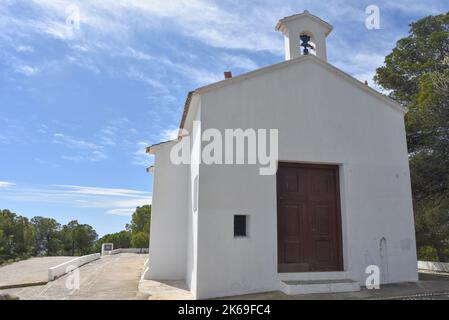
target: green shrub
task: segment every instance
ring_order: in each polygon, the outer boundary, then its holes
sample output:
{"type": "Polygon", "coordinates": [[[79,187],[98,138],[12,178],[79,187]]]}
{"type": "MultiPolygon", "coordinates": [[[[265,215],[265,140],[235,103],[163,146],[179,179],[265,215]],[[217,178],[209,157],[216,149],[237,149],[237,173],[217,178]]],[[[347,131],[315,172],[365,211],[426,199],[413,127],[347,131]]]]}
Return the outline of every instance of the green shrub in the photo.
{"type": "Polygon", "coordinates": [[[428,246],[423,246],[418,249],[418,260],[423,261],[435,261],[435,262],[439,261],[437,253],[437,251],[434,247],[428,246]]]}

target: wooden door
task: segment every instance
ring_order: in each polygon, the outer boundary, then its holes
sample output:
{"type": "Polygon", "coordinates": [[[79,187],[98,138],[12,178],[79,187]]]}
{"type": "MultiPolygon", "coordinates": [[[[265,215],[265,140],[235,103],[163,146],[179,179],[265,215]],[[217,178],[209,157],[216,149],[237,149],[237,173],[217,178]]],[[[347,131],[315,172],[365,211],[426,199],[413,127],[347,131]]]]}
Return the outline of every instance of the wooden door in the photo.
{"type": "Polygon", "coordinates": [[[338,166],[310,165],[287,163],[280,163],[277,175],[278,221],[278,272],[304,272],[327,271],[342,271],[341,218],[340,210],[339,187],[338,166]]]}

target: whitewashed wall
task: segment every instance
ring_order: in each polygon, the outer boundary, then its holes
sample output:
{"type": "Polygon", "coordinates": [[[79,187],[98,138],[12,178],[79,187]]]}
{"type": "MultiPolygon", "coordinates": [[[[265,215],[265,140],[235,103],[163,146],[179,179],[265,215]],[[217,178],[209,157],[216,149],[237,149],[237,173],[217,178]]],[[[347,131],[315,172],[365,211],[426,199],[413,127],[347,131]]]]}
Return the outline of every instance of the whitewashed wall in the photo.
{"type": "MultiPolygon", "coordinates": [[[[280,161],[341,164],[341,184],[344,254],[345,269],[350,277],[365,283],[365,268],[370,264],[384,265],[384,282],[417,281],[415,241],[410,181],[403,115],[382,101],[349,83],[336,73],[325,68],[311,58],[299,63],[290,63],[287,67],[211,91],[202,94],[202,129],[213,128],[278,128],[280,161]],[[382,238],[386,238],[388,257],[381,262],[380,245],[382,238]]],[[[276,176],[258,176],[258,166],[212,166],[200,165],[200,191],[198,221],[198,264],[197,297],[202,298],[239,294],[277,289],[279,285],[277,269],[276,176]],[[250,237],[243,239],[233,239],[233,214],[250,214],[250,237]]]]}
{"type": "Polygon", "coordinates": [[[198,213],[193,210],[195,200],[194,197],[194,188],[195,179],[199,174],[200,149],[201,145],[201,127],[200,123],[201,117],[201,108],[200,101],[193,100],[192,103],[197,105],[192,106],[193,121],[198,121],[199,125],[193,129],[192,125],[187,128],[191,135],[191,163],[189,173],[188,190],[188,199],[186,204],[188,213],[187,220],[187,246],[186,275],[186,282],[192,293],[196,298],[197,288],[197,274],[198,270],[197,261],[198,251],[197,253],[198,243],[198,213]]]}
{"type": "Polygon", "coordinates": [[[187,181],[188,165],[184,165],[174,166],[170,160],[170,151],[175,142],[171,142],[156,146],[154,179],[150,239],[150,253],[149,268],[143,279],[164,280],[184,280],[186,276],[186,265],[187,209],[186,207],[188,186],[187,181]]]}

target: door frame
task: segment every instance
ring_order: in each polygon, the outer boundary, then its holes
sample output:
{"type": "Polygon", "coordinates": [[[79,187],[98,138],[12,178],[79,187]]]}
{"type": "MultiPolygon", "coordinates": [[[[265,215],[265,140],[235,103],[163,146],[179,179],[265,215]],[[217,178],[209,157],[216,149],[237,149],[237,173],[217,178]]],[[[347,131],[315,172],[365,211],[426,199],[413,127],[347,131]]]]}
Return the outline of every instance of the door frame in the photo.
{"type": "MultiPolygon", "coordinates": [[[[340,188],[341,184],[340,177],[341,164],[301,162],[289,161],[278,161],[278,170],[282,167],[306,168],[327,169],[334,169],[336,181],[336,207],[337,215],[336,219],[337,223],[337,238],[338,242],[337,245],[338,265],[337,270],[327,271],[310,271],[305,273],[335,272],[341,272],[345,270],[344,260],[343,239],[342,202],[340,188]]],[[[280,239],[279,228],[279,213],[280,209],[279,206],[280,202],[278,197],[278,193],[280,189],[278,175],[278,171],[276,174],[276,206],[277,210],[276,215],[277,227],[276,225],[277,243],[276,247],[277,251],[276,262],[278,273],[284,274],[293,273],[299,273],[297,272],[279,272],[279,243],[280,239]]]]}

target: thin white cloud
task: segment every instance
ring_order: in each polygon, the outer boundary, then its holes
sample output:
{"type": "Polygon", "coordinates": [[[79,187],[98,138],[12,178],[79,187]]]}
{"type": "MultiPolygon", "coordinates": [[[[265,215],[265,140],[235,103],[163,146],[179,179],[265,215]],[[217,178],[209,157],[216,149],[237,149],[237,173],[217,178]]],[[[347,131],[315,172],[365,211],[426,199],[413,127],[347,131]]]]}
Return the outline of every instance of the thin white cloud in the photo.
{"type": "Polygon", "coordinates": [[[179,129],[180,128],[173,128],[171,129],[163,130],[160,135],[160,140],[163,141],[168,141],[176,139],[178,137],[179,129]]]}
{"type": "Polygon", "coordinates": [[[16,50],[19,52],[25,52],[29,53],[34,52],[34,48],[32,46],[28,46],[23,45],[19,46],[18,46],[16,50]]]}
{"type": "MultiPolygon", "coordinates": [[[[162,65],[168,70],[176,73],[191,81],[193,81],[195,85],[203,85],[215,82],[221,80],[220,75],[204,68],[196,67],[184,62],[176,62],[166,56],[154,56],[130,47],[128,47],[123,51],[122,55],[126,57],[141,60],[152,63],[157,66],[162,65]]],[[[130,67],[126,75],[131,78],[142,81],[156,89],[167,92],[169,91],[166,85],[145,73],[141,70],[134,67],[130,67]]],[[[223,59],[227,58],[229,63],[233,58],[232,62],[238,65],[238,67],[248,67],[250,60],[243,57],[235,57],[223,55],[223,59]]],[[[251,68],[254,64],[250,66],[251,68]]]]}
{"type": "Polygon", "coordinates": [[[157,58],[158,63],[161,63],[172,71],[177,73],[188,79],[192,80],[196,85],[204,85],[216,82],[222,79],[221,75],[218,73],[212,72],[208,70],[201,68],[194,67],[190,65],[182,63],[177,63],[166,57],[160,58],[157,58]]]}
{"type": "Polygon", "coordinates": [[[1,135],[0,136],[0,144],[10,144],[11,142],[9,138],[5,136],[1,135]]]}
{"type": "Polygon", "coordinates": [[[61,158],[63,160],[65,160],[73,162],[81,162],[86,160],[86,158],[80,155],[62,155],[61,158]]]}
{"type": "Polygon", "coordinates": [[[282,47],[282,40],[272,33],[266,32],[273,29],[277,15],[272,12],[278,12],[280,17],[286,9],[281,6],[275,6],[269,13],[258,10],[259,6],[250,7],[242,12],[230,11],[217,4],[217,3],[205,0],[153,0],[149,2],[134,0],[122,1],[122,6],[134,12],[139,12],[148,18],[170,21],[176,30],[186,36],[191,37],[210,46],[235,49],[245,49],[257,51],[265,50],[275,52],[279,52],[282,47]]]}
{"type": "MultiPolygon", "coordinates": [[[[133,158],[130,164],[147,167],[153,164],[154,160],[153,156],[148,154],[145,149],[151,144],[146,141],[141,141],[136,144],[136,149],[133,154],[133,158]]],[[[173,140],[177,138],[179,129],[175,128],[164,130],[158,135],[157,139],[160,141],[166,141],[173,140]]]]}
{"type": "MultiPolygon", "coordinates": [[[[88,139],[81,139],[61,132],[57,132],[51,135],[52,142],[61,146],[60,155],[61,159],[76,162],[96,162],[112,158],[112,156],[118,152],[128,155],[130,164],[136,165],[149,166],[152,162],[152,158],[145,153],[145,148],[150,144],[144,140],[140,140],[150,135],[144,130],[139,130],[135,129],[136,123],[122,116],[121,118],[106,121],[104,125],[99,127],[98,132],[94,134],[88,139]]],[[[47,126],[44,131],[50,130],[47,126]]]]}
{"type": "MultiPolygon", "coordinates": [[[[106,36],[116,42],[123,42],[132,31],[128,17],[132,16],[132,21],[151,29],[159,28],[163,25],[166,29],[201,42],[209,46],[230,49],[243,49],[251,51],[267,51],[281,55],[283,50],[282,37],[273,31],[275,23],[282,17],[308,9],[313,13],[336,23],[355,21],[363,23],[366,18],[365,10],[366,4],[353,0],[337,0],[321,2],[310,0],[294,0],[284,3],[272,0],[254,3],[241,2],[237,5],[230,5],[227,1],[193,0],[153,0],[149,1],[135,0],[106,1],[56,0],[32,0],[32,7],[36,9],[36,17],[15,19],[8,10],[8,1],[3,7],[3,30],[8,33],[19,32],[41,32],[56,38],[70,41],[78,37],[84,41],[99,36],[106,36]],[[68,31],[70,26],[66,22],[70,12],[70,7],[79,8],[80,28],[75,36],[68,31]]],[[[445,11],[444,1],[434,1],[428,2],[405,0],[392,2],[379,0],[376,4],[383,10],[398,11],[408,14],[430,14],[445,11]]],[[[138,53],[137,58],[146,58],[138,53]]]]}
{"type": "Polygon", "coordinates": [[[102,127],[97,135],[99,139],[99,143],[105,147],[114,147],[118,145],[123,145],[123,139],[127,139],[128,137],[126,133],[130,132],[130,126],[132,128],[133,124],[126,118],[122,118],[115,120],[109,121],[102,127]]]}
{"type": "Polygon", "coordinates": [[[10,182],[4,181],[0,181],[0,188],[9,188],[14,186],[17,184],[10,182]]]}
{"type": "MultiPolygon", "coordinates": [[[[156,57],[128,45],[126,40],[130,38],[129,16],[151,30],[152,24],[157,25],[167,20],[171,21],[171,30],[185,37],[192,37],[208,46],[257,51],[264,50],[282,53],[282,37],[273,31],[273,26],[276,22],[272,11],[268,12],[259,11],[244,15],[227,10],[215,3],[203,0],[153,0],[148,2],[131,0],[113,1],[97,1],[93,2],[60,0],[33,0],[32,5],[36,11],[36,16],[31,19],[17,19],[5,9],[5,22],[0,26],[0,30],[14,35],[18,32],[23,35],[42,33],[67,42],[74,53],[66,56],[67,61],[97,74],[101,72],[98,63],[77,55],[91,53],[92,48],[102,49],[96,44],[106,42],[101,53],[113,56],[124,47],[122,55],[129,58],[148,61],[154,64],[159,64],[193,82],[193,87],[215,82],[222,79],[222,70],[215,72],[207,68],[201,68],[183,60],[176,61],[166,56],[156,57]],[[74,6],[79,7],[80,23],[80,30],[74,30],[65,22],[69,14],[67,10],[74,6]],[[272,20],[268,22],[263,17],[272,20]]],[[[154,88],[168,93],[167,85],[144,70],[129,69],[126,76],[145,82],[154,88]]],[[[245,70],[251,70],[258,66],[245,57],[235,57],[232,64],[245,70]]],[[[26,68],[22,71],[30,75],[37,70],[26,68]]]]}
{"type": "Polygon", "coordinates": [[[32,67],[28,65],[17,65],[19,66],[15,66],[15,71],[26,76],[32,76],[36,75],[39,71],[39,69],[35,67],[32,67]]]}
{"type": "Polygon", "coordinates": [[[61,144],[69,148],[83,150],[87,151],[86,155],[67,156],[67,155],[63,156],[63,159],[68,160],[73,159],[78,161],[79,160],[87,159],[93,162],[100,161],[109,158],[104,149],[104,146],[91,142],[80,139],[76,139],[62,133],[54,133],[53,136],[53,143],[61,144]]]}
{"type": "Polygon", "coordinates": [[[67,55],[69,56],[66,56],[68,61],[72,64],[80,68],[91,72],[95,74],[100,74],[101,70],[99,66],[91,59],[86,57],[87,56],[80,57],[76,57],[72,55],[67,55]]]}
{"type": "Polygon", "coordinates": [[[40,124],[38,129],[37,130],[38,132],[42,134],[46,134],[48,132],[49,128],[48,126],[44,124],[40,124]]]}
{"type": "Polygon", "coordinates": [[[133,154],[133,158],[131,162],[132,165],[144,166],[147,167],[151,165],[153,161],[153,157],[150,155],[146,153],[146,149],[150,144],[145,141],[141,141],[137,143],[137,144],[135,152],[133,154]]]}
{"type": "Polygon", "coordinates": [[[138,70],[134,67],[130,67],[127,73],[126,74],[129,78],[141,81],[156,89],[165,91],[167,90],[166,86],[159,81],[150,77],[142,72],[138,70]]]}
{"type": "Polygon", "coordinates": [[[155,58],[141,51],[135,49],[131,47],[128,47],[124,50],[123,55],[126,57],[133,58],[138,60],[151,61],[155,58]]]}
{"type": "MultiPolygon", "coordinates": [[[[114,57],[120,56],[147,62],[150,70],[159,65],[164,67],[165,74],[159,75],[140,67],[132,67],[125,72],[128,77],[144,82],[172,101],[172,72],[176,73],[190,82],[192,87],[208,84],[222,79],[222,70],[216,72],[220,67],[237,68],[247,71],[259,68],[257,63],[244,55],[224,52],[217,54],[217,62],[214,68],[206,67],[198,61],[189,61],[190,52],[157,56],[135,47],[133,25],[140,25],[148,32],[168,33],[192,39],[209,47],[246,50],[253,52],[266,51],[281,57],[284,49],[282,35],[274,31],[274,26],[280,18],[307,9],[340,28],[348,23],[357,22],[363,31],[366,17],[365,6],[360,1],[336,0],[321,3],[310,0],[296,0],[284,3],[272,0],[249,4],[244,2],[232,7],[226,2],[199,0],[157,0],[147,1],[135,0],[105,1],[33,0],[30,6],[35,14],[31,17],[15,18],[10,7],[11,2],[0,5],[0,16],[3,20],[0,24],[0,32],[11,38],[20,35],[18,43],[23,45],[23,37],[39,32],[67,42],[72,52],[65,57],[69,62],[97,74],[114,66],[100,66],[102,59],[90,59],[85,56],[97,53],[114,57]],[[80,9],[80,29],[74,31],[66,22],[70,9],[73,5],[80,9]],[[132,23],[128,22],[131,15],[132,23]]],[[[429,14],[444,9],[443,1],[432,1],[431,5],[408,0],[399,2],[379,1],[382,12],[400,12],[408,14],[429,14]]],[[[337,37],[333,34],[333,40],[329,42],[330,58],[342,59],[340,55],[334,54],[330,51],[351,52],[350,56],[357,55],[363,48],[357,49],[357,44],[342,37],[343,46],[332,45],[337,37]]],[[[374,72],[374,68],[366,67],[360,70],[348,70],[351,66],[350,62],[340,63],[344,70],[354,75],[361,75],[374,72]]],[[[30,76],[42,70],[45,66],[34,67],[26,65],[15,71],[30,76]]],[[[381,35],[392,45],[401,36],[394,29],[381,35]]],[[[373,47],[373,52],[384,55],[386,52],[376,52],[373,47]]]]}
{"type": "Polygon", "coordinates": [[[108,210],[107,213],[112,215],[123,216],[130,216],[134,213],[135,209],[111,209],[113,210],[108,210]]]}
{"type": "Polygon", "coordinates": [[[88,46],[79,44],[74,44],[76,45],[72,45],[71,48],[76,51],[83,52],[88,52],[90,50],[88,46]]]}
{"type": "Polygon", "coordinates": [[[69,193],[88,195],[112,196],[129,197],[133,197],[140,196],[146,192],[129,189],[108,188],[90,187],[83,186],[67,185],[54,185],[59,188],[67,189],[69,193]]]}
{"type": "Polygon", "coordinates": [[[446,9],[436,3],[429,4],[427,1],[405,0],[399,1],[388,1],[384,3],[384,8],[387,10],[395,10],[400,11],[406,14],[414,14],[427,15],[438,14],[444,12],[447,8],[446,9]]]}
{"type": "Polygon", "coordinates": [[[61,133],[56,133],[52,136],[55,138],[55,143],[63,143],[69,147],[87,149],[96,150],[101,148],[101,147],[93,143],[82,140],[71,138],[71,137],[61,133]]]}
{"type": "Polygon", "coordinates": [[[151,193],[144,191],[131,189],[117,188],[110,188],[86,186],[66,185],[38,186],[18,186],[9,182],[2,181],[0,184],[0,199],[5,199],[11,201],[35,203],[45,203],[51,205],[64,205],[68,207],[90,209],[104,209],[105,213],[113,214],[129,212],[133,212],[136,207],[151,204],[152,200],[151,193]]]}
{"type": "Polygon", "coordinates": [[[222,54],[220,57],[227,66],[231,68],[237,68],[242,69],[246,71],[249,71],[254,70],[259,68],[259,66],[256,62],[249,58],[244,56],[227,54],[222,54]]]}
{"type": "Polygon", "coordinates": [[[36,31],[41,32],[58,39],[65,40],[71,40],[84,37],[87,34],[94,32],[100,33],[105,32],[115,33],[119,36],[127,26],[122,24],[123,20],[118,18],[120,18],[120,1],[102,1],[62,0],[31,0],[34,6],[40,14],[39,19],[27,21],[36,31]],[[79,29],[78,24],[72,25],[71,22],[73,18],[77,19],[79,15],[79,29]]]}
{"type": "Polygon", "coordinates": [[[94,150],[92,153],[91,157],[90,158],[89,157],[90,161],[95,162],[108,159],[109,157],[105,152],[97,150],[94,150]]]}

